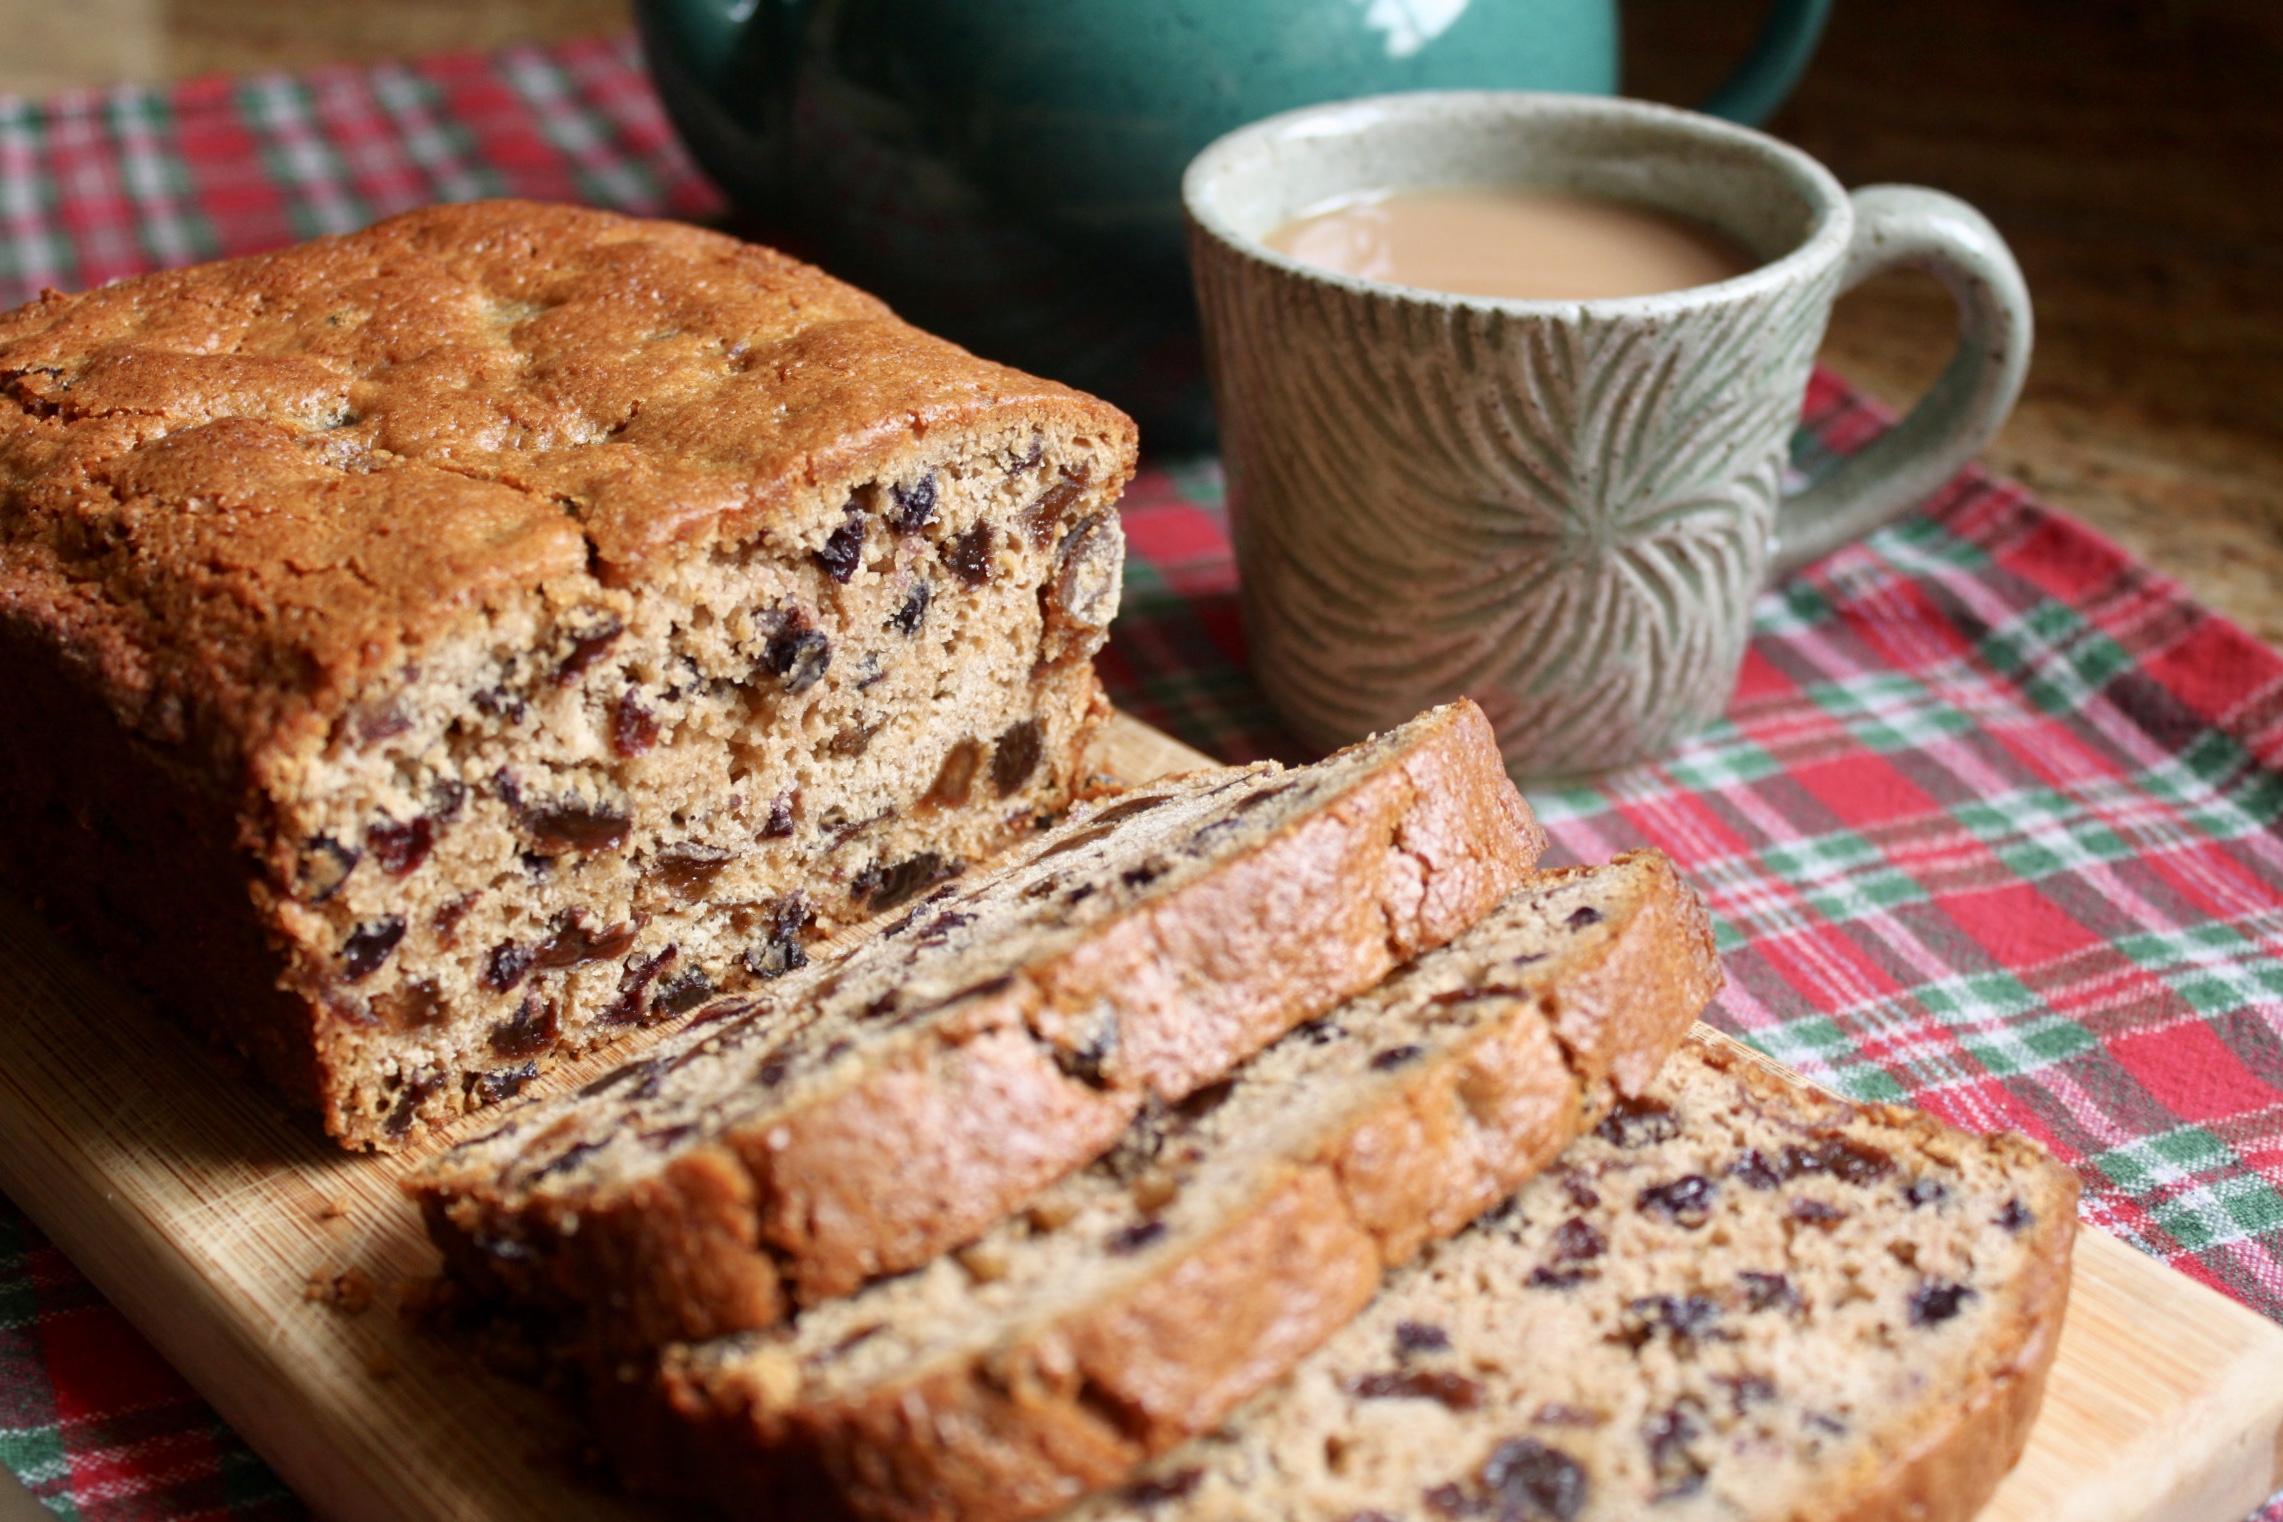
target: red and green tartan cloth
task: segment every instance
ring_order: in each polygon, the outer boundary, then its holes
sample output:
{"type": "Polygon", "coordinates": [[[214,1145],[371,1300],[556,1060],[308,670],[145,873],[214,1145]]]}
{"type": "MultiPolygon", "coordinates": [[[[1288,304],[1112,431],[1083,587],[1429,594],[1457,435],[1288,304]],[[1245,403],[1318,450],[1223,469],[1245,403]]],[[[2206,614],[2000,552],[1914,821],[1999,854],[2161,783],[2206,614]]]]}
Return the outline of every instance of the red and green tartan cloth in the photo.
{"type": "MultiPolygon", "coordinates": [[[[1850,1096],[1911,1101],[1968,1128],[2024,1130],[2081,1171],[2087,1220],[2274,1318],[2283,1314],[2283,660],[2096,535],[2007,484],[1969,470],[1920,514],[1788,581],[1760,602],[1756,637],[1727,717],[1664,763],[1533,799],[1562,852],[1584,860],[1654,844],[1677,859],[1711,903],[1730,979],[1712,1019],[1850,1096]]],[[[432,201],[515,194],[702,218],[723,208],[676,147],[628,40],[425,62],[0,101],[0,306],[149,269],[273,247],[432,201]]],[[[34,1227],[0,1199],[0,1460],[61,1515],[107,1522],[301,1517],[293,1496],[34,1227]]],[[[1297,755],[1248,678],[1216,465],[1154,461],[1127,496],[1128,598],[1102,672],[1128,710],[1225,759],[1297,755]]],[[[1827,375],[1810,390],[1795,461],[1807,475],[1874,436],[1888,420],[1827,375]]]]}

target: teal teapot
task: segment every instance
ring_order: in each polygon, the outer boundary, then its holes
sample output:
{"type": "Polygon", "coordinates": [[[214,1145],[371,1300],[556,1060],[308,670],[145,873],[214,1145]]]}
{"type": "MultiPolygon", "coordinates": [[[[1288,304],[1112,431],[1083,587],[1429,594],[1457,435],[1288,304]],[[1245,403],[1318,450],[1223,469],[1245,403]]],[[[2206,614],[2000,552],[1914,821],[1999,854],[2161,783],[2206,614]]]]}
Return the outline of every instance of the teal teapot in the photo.
{"type": "MultiPolygon", "coordinates": [[[[647,63],[675,126],[703,168],[725,188],[755,232],[888,299],[902,315],[986,355],[1097,392],[1133,411],[1156,443],[1197,444],[1211,435],[1184,256],[1178,182],[1189,159],[1220,134],[1265,115],[1326,100],[1410,89],[1495,88],[1613,94],[1619,77],[1616,0],[636,0],[647,63]]],[[[1752,51],[1705,108],[1747,122],[1765,117],[1786,94],[1812,51],[1831,0],[1777,0],[1752,51]]]]}

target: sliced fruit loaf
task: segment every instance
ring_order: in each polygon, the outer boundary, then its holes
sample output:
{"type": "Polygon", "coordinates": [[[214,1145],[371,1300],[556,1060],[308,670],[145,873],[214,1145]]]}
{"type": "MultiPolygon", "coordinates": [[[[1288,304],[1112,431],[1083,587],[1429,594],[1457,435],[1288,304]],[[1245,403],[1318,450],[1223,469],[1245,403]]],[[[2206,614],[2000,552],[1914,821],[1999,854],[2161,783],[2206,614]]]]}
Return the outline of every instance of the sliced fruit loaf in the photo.
{"type": "Polygon", "coordinates": [[[808,967],[762,996],[716,1004],[639,1060],[441,1156],[411,1180],[437,1241],[470,1280],[588,1309],[601,1342],[646,1345],[773,1324],[790,1309],[918,1265],[980,1233],[1049,1183],[1104,1151],[1148,1100],[1176,1103],[1276,1037],[1463,930],[1528,874],[1544,835],[1509,782],[1481,711],[1462,700],[1309,767],[1221,769],[1158,782],[1077,813],[984,879],[941,889],[839,960],[808,967]]]}
{"type": "Polygon", "coordinates": [[[547,1066],[760,981],[799,950],[803,926],[857,923],[936,875],[1002,850],[1070,802],[1106,704],[1090,667],[1117,602],[1123,541],[1112,505],[1134,466],[1134,425],[1107,404],[978,359],[899,322],[881,303],[783,255],[696,227],[561,205],[506,201],[421,208],[347,236],[43,298],[0,316],[0,816],[0,876],[175,1010],[240,1048],[347,1146],[397,1148],[432,1124],[513,1096],[547,1066]]]}
{"type": "Polygon", "coordinates": [[[630,1365],[601,1401],[635,1484],[704,1495],[742,1516],[768,1516],[794,1496],[832,1485],[859,1515],[902,1522],[1002,1522],[1045,1515],[1215,1423],[1361,1310],[1387,1266],[1458,1230],[1545,1164],[1608,1107],[1613,1091],[1644,1085],[1721,981],[1703,906],[1660,853],[1639,852],[1602,867],[1540,873],[1453,942],[1280,1040],[1222,1084],[1140,1118],[1111,1152],[957,1255],[805,1312],[794,1326],[668,1349],[658,1370],[630,1365]]]}
{"type": "Polygon", "coordinates": [[[1970,1137],[1916,1111],[1836,1100],[1700,1027],[1639,1102],[1623,1105],[1506,1205],[1392,1278],[1372,1307],[1226,1424],[1072,1512],[1068,1522],[1285,1522],[1289,1519],[1721,1519],[1725,1522],[1963,1522],[1980,1509],[2024,1446],[2064,1319],[2075,1219],[2076,1179],[2019,1136],[1970,1137]]]}

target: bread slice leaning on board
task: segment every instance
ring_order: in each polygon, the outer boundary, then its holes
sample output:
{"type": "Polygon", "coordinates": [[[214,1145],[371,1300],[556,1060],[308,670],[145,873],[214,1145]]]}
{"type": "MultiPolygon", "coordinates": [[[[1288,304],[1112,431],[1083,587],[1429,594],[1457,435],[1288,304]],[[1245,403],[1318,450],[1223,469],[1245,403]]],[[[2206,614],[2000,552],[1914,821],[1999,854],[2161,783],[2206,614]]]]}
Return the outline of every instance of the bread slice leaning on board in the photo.
{"type": "Polygon", "coordinates": [[[603,1343],[641,1346],[773,1325],[793,1310],[916,1266],[980,1234],[1047,1185],[1103,1152],[1146,1105],[1178,1103],[1281,1034],[1467,928],[1529,873],[1545,838],[1509,780],[1481,711],[1461,700],[1308,767],[1220,768],[1157,781],[1073,814],[985,875],[939,890],[838,960],[813,964],[752,997],[717,1004],[640,1058],[568,1096],[525,1106],[496,1131],[445,1153],[412,1178],[433,1234],[465,1277],[537,1302],[584,1308],[603,1343]]]}
{"type": "Polygon", "coordinates": [[[795,1325],[669,1349],[658,1371],[628,1363],[604,1380],[601,1429],[637,1485],[711,1498],[739,1516],[767,1517],[829,1487],[861,1515],[889,1522],[1004,1522],[1047,1515],[1219,1420],[1365,1307],[1386,1269],[1469,1224],[1627,1095],[1640,1093],[1721,982],[1708,916],[1661,852],[1636,852],[1605,866],[1537,873],[1460,937],[1286,1036],[1218,1085],[1175,1107],[1153,1106],[1102,1160],[1059,1183],[973,1245],[922,1270],[806,1310],[795,1325]]]}
{"type": "Polygon", "coordinates": [[[1067,1522],[1285,1522],[1296,1518],[1600,1522],[1806,1522],[1967,1522],[2022,1453],[2056,1349],[2069,1290],[2077,1179],[2018,1135],[1971,1136],[1905,1107],[1842,1102],[1700,1026],[1638,1102],[1618,1107],[1550,1169],[1473,1227],[1392,1276],[1372,1307],[1223,1425],[1071,1512],[1067,1522]]]}

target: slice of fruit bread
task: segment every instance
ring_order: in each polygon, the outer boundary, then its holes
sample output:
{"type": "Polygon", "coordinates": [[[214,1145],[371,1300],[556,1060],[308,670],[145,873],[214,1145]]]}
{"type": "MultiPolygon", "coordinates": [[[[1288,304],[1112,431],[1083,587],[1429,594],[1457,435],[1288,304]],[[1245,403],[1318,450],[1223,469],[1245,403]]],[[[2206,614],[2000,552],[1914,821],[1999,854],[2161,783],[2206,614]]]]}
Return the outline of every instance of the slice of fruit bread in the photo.
{"type": "Polygon", "coordinates": [[[860,1514],[880,1519],[1014,1519],[1046,1515],[1219,1421],[1363,1309],[1388,1267],[1465,1225],[1546,1164],[1625,1092],[1639,1093],[1721,982],[1702,904],[1661,853],[1637,852],[1604,866],[1539,873],[1453,942],[1281,1039],[1222,1083],[1144,1113],[1104,1158],[1061,1181],[971,1246],[924,1269],[804,1311],[795,1325],[668,1349],[657,1377],[645,1365],[605,1379],[603,1426],[637,1485],[700,1492],[742,1515],[770,1515],[793,1495],[831,1486],[860,1514]]]}
{"type": "Polygon", "coordinates": [[[1620,1105],[1555,1165],[1461,1237],[1434,1247],[1392,1279],[1372,1307],[1226,1424],[1073,1511],[1070,1522],[1283,1522],[1287,1519],[1483,1519],[1963,1522],[1978,1511],[2023,1450],[2056,1348],[2068,1292],[2077,1180],[2018,1135],[1969,1136],[1915,1110],[1841,1102],[1700,1026],[1640,1101],[1620,1105]]]}
{"type": "Polygon", "coordinates": [[[1147,1103],[1177,1103],[1280,1035],[1467,928],[1530,872],[1545,838],[1506,776],[1487,721],[1462,700],[1310,766],[1215,769],[1155,782],[1075,813],[979,881],[942,888],[844,956],[788,974],[765,995],[719,1002],[646,1054],[570,1095],[526,1106],[495,1131],[443,1154],[411,1179],[433,1234],[464,1278],[529,1298],[585,1308],[606,1345],[651,1345],[773,1324],[792,1309],[920,1265],[979,1234],[1051,1182],[1103,1152],[1147,1103]]]}

